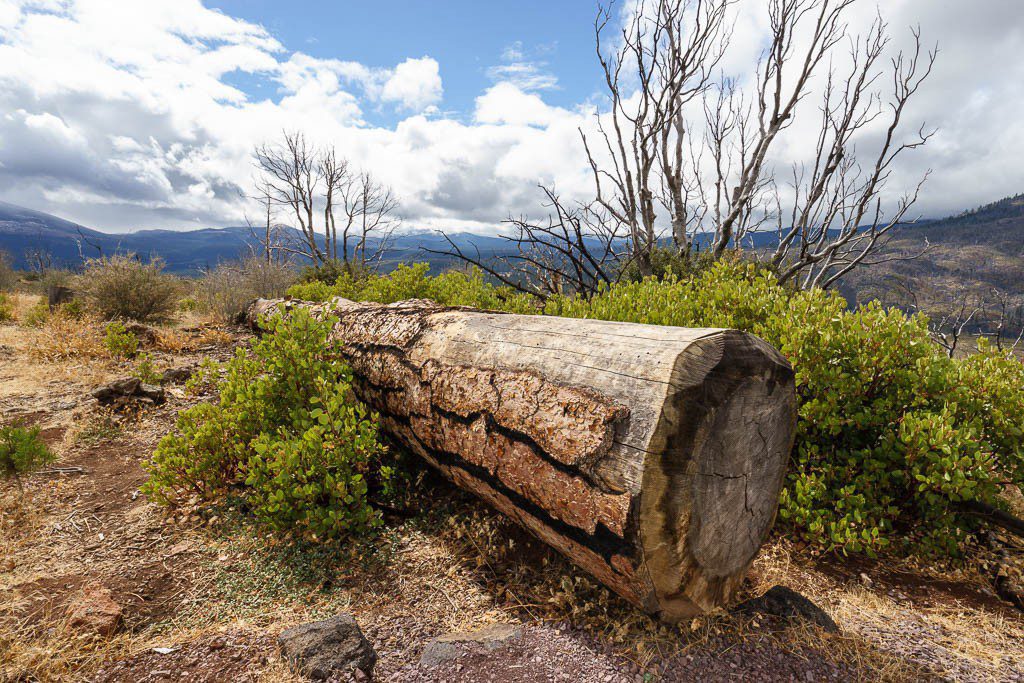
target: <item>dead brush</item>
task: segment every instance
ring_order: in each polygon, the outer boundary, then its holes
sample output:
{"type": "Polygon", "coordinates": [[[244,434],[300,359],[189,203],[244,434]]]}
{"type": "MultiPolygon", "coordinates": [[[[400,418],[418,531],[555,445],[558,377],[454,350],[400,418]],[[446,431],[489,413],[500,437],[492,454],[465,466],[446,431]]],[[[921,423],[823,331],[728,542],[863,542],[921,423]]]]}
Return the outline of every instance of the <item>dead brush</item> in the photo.
{"type": "Polygon", "coordinates": [[[47,362],[57,362],[72,359],[106,359],[109,355],[104,346],[104,326],[98,319],[91,317],[76,318],[58,310],[52,313],[38,329],[33,343],[29,348],[29,355],[33,360],[47,362]]]}
{"type": "Polygon", "coordinates": [[[191,342],[191,337],[185,333],[175,329],[169,328],[157,330],[153,346],[155,350],[171,354],[176,354],[188,349],[191,342]]]}
{"type": "Polygon", "coordinates": [[[187,352],[194,352],[201,349],[216,346],[226,346],[234,343],[234,338],[229,332],[215,327],[204,326],[188,331],[170,328],[159,329],[154,344],[154,348],[159,351],[172,354],[187,352]]]}
{"type": "Polygon", "coordinates": [[[6,294],[14,319],[20,324],[25,324],[30,315],[30,313],[43,299],[40,295],[18,291],[6,292],[6,294]]]}
{"type": "Polygon", "coordinates": [[[56,624],[49,628],[42,628],[25,620],[0,619],[0,652],[5,653],[0,663],[0,681],[75,681],[86,680],[103,664],[125,656],[131,649],[133,637],[131,633],[122,633],[109,639],[76,632],[68,626],[67,618],[50,615],[45,621],[56,624]]]}

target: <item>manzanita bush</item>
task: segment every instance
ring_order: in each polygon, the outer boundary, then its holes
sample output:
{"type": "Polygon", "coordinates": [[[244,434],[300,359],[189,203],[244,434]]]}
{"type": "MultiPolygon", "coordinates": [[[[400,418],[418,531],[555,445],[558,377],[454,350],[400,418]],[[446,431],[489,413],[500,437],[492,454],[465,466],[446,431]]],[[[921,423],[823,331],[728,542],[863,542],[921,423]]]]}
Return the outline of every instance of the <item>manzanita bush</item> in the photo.
{"type": "MultiPolygon", "coordinates": [[[[794,364],[799,398],[798,435],[780,504],[780,521],[785,529],[822,549],[873,554],[895,544],[899,549],[956,555],[977,523],[958,504],[970,500],[1001,507],[1000,494],[1006,485],[1024,485],[1024,363],[981,343],[978,353],[964,359],[949,359],[930,342],[926,318],[871,303],[850,311],[842,296],[821,290],[797,291],[779,285],[770,272],[741,261],[723,261],[686,278],[669,276],[607,286],[594,298],[562,297],[547,301],[544,314],[667,325],[736,328],[754,333],[777,347],[794,364]]],[[[390,275],[361,278],[342,275],[335,284],[313,283],[293,287],[290,293],[298,298],[325,299],[332,296],[389,302],[410,298],[430,298],[449,305],[467,305],[522,313],[539,312],[531,298],[488,284],[479,272],[427,275],[427,265],[400,268],[390,275]]]]}
{"type": "MultiPolygon", "coordinates": [[[[218,403],[201,403],[180,413],[175,431],[163,438],[148,465],[150,476],[145,491],[158,501],[170,504],[192,496],[211,502],[233,491],[256,517],[273,528],[290,531],[307,540],[329,540],[372,532],[381,522],[380,514],[367,500],[371,483],[387,496],[393,471],[380,460],[386,449],[379,443],[376,417],[352,397],[350,369],[332,354],[326,340],[333,321],[316,321],[301,309],[286,317],[267,320],[267,332],[248,353],[241,349],[227,365],[225,377],[214,383],[220,394],[218,403]]],[[[207,381],[215,371],[207,366],[202,374],[207,381]]]]}
{"type": "Polygon", "coordinates": [[[421,263],[408,266],[403,264],[387,275],[371,273],[359,276],[344,271],[333,285],[320,281],[294,285],[287,292],[294,298],[313,301],[323,301],[338,296],[356,301],[370,301],[389,303],[410,299],[429,299],[443,305],[466,306],[517,313],[539,313],[538,305],[532,297],[505,287],[497,287],[487,282],[482,272],[476,269],[469,271],[447,271],[435,276],[428,275],[429,264],[421,263]]]}

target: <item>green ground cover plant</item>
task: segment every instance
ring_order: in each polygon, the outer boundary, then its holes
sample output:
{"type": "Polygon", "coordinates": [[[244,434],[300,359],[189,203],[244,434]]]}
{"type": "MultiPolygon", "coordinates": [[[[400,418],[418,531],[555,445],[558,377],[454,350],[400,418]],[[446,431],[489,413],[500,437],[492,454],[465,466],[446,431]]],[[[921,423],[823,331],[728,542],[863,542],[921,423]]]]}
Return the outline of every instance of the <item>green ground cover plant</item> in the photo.
{"type": "Polygon", "coordinates": [[[0,292],[0,323],[13,321],[15,318],[13,304],[8,295],[1,291],[0,292]]]}
{"type": "Polygon", "coordinates": [[[148,465],[150,476],[145,491],[159,502],[172,505],[193,496],[210,503],[230,496],[241,498],[241,505],[267,526],[309,541],[333,540],[372,533],[381,523],[381,514],[369,501],[371,487],[386,497],[391,489],[393,470],[382,461],[386,450],[379,440],[376,416],[351,396],[351,371],[330,352],[325,340],[332,321],[316,321],[300,310],[286,319],[275,317],[267,322],[268,330],[248,354],[242,349],[227,365],[224,377],[215,381],[220,395],[216,403],[201,403],[180,413],[175,431],[163,438],[148,465]]]}
{"type": "Polygon", "coordinates": [[[132,358],[138,353],[139,341],[135,334],[128,331],[122,322],[115,320],[106,325],[103,341],[103,346],[113,359],[122,360],[132,358]]]}
{"type": "Polygon", "coordinates": [[[36,426],[27,427],[22,425],[15,424],[0,427],[0,476],[13,479],[21,489],[21,476],[38,470],[55,460],[56,456],[47,446],[40,436],[40,428],[36,426]]]}
{"type": "Polygon", "coordinates": [[[333,284],[317,280],[295,285],[288,289],[288,295],[298,299],[323,301],[335,296],[358,301],[370,301],[389,303],[409,299],[429,299],[443,305],[456,306],[467,306],[518,313],[536,313],[539,305],[532,297],[505,287],[495,287],[487,281],[482,272],[476,269],[465,271],[447,271],[435,276],[429,276],[429,264],[421,263],[410,265],[400,265],[391,273],[384,275],[374,273],[354,274],[350,271],[342,271],[333,284]]]}

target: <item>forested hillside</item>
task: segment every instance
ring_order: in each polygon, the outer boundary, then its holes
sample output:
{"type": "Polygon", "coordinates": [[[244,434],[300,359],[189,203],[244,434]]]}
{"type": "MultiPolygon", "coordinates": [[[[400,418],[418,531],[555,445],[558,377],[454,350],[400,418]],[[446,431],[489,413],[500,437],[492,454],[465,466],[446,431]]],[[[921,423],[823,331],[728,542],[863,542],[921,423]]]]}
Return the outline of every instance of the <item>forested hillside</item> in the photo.
{"type": "Polygon", "coordinates": [[[921,310],[930,314],[935,325],[944,324],[949,331],[962,324],[966,332],[994,332],[1001,323],[1006,333],[1019,333],[1024,315],[1024,194],[1003,199],[956,216],[901,227],[894,231],[892,240],[872,259],[873,263],[853,272],[842,285],[843,293],[854,303],[874,299],[909,310],[921,310]]]}

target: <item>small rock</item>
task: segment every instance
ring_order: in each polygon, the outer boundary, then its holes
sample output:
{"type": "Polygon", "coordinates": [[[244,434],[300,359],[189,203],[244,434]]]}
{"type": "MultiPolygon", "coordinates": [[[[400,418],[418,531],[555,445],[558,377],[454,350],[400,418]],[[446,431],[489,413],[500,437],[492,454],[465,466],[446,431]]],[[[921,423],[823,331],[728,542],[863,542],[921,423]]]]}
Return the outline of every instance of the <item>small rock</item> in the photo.
{"type": "Polygon", "coordinates": [[[145,324],[133,321],[129,321],[124,324],[125,331],[135,336],[141,342],[145,345],[150,345],[154,344],[158,341],[160,334],[158,329],[145,324]]]}
{"type": "Polygon", "coordinates": [[[370,676],[378,657],[351,615],[343,613],[326,620],[302,625],[283,631],[278,639],[283,656],[300,671],[314,680],[323,680],[337,673],[351,673],[358,669],[370,676]]]}
{"type": "Polygon", "coordinates": [[[94,584],[85,588],[77,598],[69,607],[68,614],[70,626],[78,631],[96,634],[105,637],[112,635],[120,625],[123,613],[121,607],[113,598],[110,590],[98,584],[94,584]]]}
{"type": "Polygon", "coordinates": [[[93,390],[90,395],[102,405],[112,405],[116,407],[123,407],[132,402],[137,401],[159,404],[165,400],[165,394],[163,388],[157,385],[144,383],[139,379],[134,377],[130,377],[112,381],[93,390]]]}
{"type": "Polygon", "coordinates": [[[433,639],[426,645],[420,658],[421,666],[433,667],[458,657],[463,653],[459,645],[480,646],[486,651],[492,651],[510,645],[521,637],[521,629],[517,626],[510,624],[495,624],[476,631],[446,634],[433,639]]]}
{"type": "Polygon", "coordinates": [[[861,582],[866,588],[870,589],[873,585],[873,581],[863,572],[859,574],[859,578],[861,582]]]}
{"type": "Polygon", "coordinates": [[[95,389],[91,393],[92,397],[96,399],[101,403],[109,403],[119,397],[133,395],[142,383],[140,379],[133,377],[129,377],[112,381],[95,389]]]}
{"type": "Polygon", "coordinates": [[[806,621],[816,625],[826,631],[834,633],[839,631],[838,626],[829,615],[807,598],[784,586],[778,585],[768,590],[764,595],[744,602],[736,607],[735,611],[748,614],[762,613],[789,619],[796,619],[806,621]]]}
{"type": "Polygon", "coordinates": [[[154,384],[140,383],[134,395],[151,400],[155,403],[162,403],[165,398],[165,394],[163,388],[154,384]]]}
{"type": "Polygon", "coordinates": [[[192,367],[180,367],[176,368],[169,368],[164,371],[161,380],[161,384],[180,384],[185,382],[192,377],[194,370],[192,367]]]}

